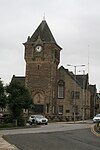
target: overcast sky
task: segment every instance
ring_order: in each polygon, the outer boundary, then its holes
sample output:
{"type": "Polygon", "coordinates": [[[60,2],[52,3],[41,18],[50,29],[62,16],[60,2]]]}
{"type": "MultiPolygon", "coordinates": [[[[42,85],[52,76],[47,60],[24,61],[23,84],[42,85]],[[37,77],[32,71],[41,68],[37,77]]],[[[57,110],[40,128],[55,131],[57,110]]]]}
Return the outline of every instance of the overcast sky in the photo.
{"type": "Polygon", "coordinates": [[[60,65],[62,65],[70,70],[74,72],[74,67],[68,67],[67,64],[80,65],[84,64],[86,67],[77,67],[77,74],[80,74],[78,70],[85,70],[85,74],[89,71],[90,80],[90,84],[96,84],[98,92],[100,89],[100,78],[99,80],[100,72],[99,68],[100,64],[100,0],[0,0],[0,75],[1,79],[5,84],[10,82],[11,79],[14,74],[18,76],[25,76],[24,47],[22,43],[26,42],[27,37],[32,35],[36,29],[43,19],[44,14],[45,12],[45,18],[58,45],[62,46],[61,57],[61,61],[60,65]]]}

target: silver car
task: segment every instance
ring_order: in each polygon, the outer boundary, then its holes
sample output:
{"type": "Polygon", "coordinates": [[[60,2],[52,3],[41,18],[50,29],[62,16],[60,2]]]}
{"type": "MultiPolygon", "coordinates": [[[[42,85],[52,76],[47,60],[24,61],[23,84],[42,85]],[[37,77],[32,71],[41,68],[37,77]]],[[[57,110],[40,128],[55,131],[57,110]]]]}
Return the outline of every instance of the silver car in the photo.
{"type": "Polygon", "coordinates": [[[47,125],[48,123],[48,119],[42,115],[32,115],[29,117],[29,121],[30,125],[35,124],[43,124],[47,125]]]}
{"type": "Polygon", "coordinates": [[[98,123],[100,120],[100,114],[96,114],[98,115],[94,116],[93,121],[94,123],[98,123]]]}

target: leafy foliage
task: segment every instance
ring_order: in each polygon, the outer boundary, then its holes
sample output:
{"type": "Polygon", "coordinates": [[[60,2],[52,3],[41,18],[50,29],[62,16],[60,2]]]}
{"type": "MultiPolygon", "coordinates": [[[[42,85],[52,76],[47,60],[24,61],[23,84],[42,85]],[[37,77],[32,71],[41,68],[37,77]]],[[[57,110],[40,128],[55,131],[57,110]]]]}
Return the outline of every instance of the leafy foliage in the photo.
{"type": "Polygon", "coordinates": [[[2,109],[6,107],[6,97],[4,87],[2,81],[0,79],[0,108],[2,109]]]}
{"type": "Polygon", "coordinates": [[[29,91],[19,82],[15,80],[12,82],[11,82],[9,86],[7,86],[6,90],[8,94],[8,105],[12,115],[13,119],[18,119],[18,117],[22,116],[22,110],[24,109],[28,109],[32,102],[32,101],[29,91]]]}

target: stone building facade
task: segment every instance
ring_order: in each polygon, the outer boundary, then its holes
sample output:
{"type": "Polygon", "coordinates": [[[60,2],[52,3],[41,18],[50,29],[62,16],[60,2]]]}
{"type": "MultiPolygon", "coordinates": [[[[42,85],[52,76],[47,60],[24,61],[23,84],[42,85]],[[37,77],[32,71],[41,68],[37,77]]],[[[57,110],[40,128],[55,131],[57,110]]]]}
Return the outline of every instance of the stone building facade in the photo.
{"type": "Polygon", "coordinates": [[[75,75],[67,69],[65,69],[62,65],[59,69],[58,66],[60,62],[60,52],[62,48],[57,44],[55,39],[54,38],[46,21],[44,19],[30,38],[29,36],[27,40],[24,44],[25,48],[25,53],[26,69],[26,73],[25,77],[19,77],[13,76],[13,79],[17,79],[19,81],[23,82],[23,83],[29,90],[32,96],[33,100],[33,105],[31,109],[31,113],[40,113],[44,114],[48,116],[57,116],[68,119],[68,120],[73,119],[73,115],[75,112],[76,117],[84,118],[90,118],[90,101],[89,97],[90,91],[89,93],[88,75],[75,75]]]}
{"type": "Polygon", "coordinates": [[[94,114],[100,114],[100,93],[97,93],[96,96],[96,108],[95,106],[96,110],[96,113],[94,114]]]}
{"type": "Polygon", "coordinates": [[[93,118],[96,114],[96,108],[97,110],[96,105],[96,96],[97,90],[96,89],[96,85],[89,85],[90,95],[90,118],[93,118]]]}
{"type": "MultiPolygon", "coordinates": [[[[58,115],[59,113],[59,107],[63,106],[62,107],[62,114],[68,118],[69,116],[69,118],[73,118],[73,115],[75,111],[76,118],[85,119],[89,118],[90,116],[90,93],[88,89],[88,75],[76,75],[76,78],[75,75],[71,72],[69,72],[69,70],[64,68],[62,65],[58,70],[58,80],[57,85],[59,90],[59,81],[62,81],[64,86],[64,94],[62,98],[59,97],[59,94],[57,98],[58,106],[58,115]]],[[[58,95],[59,93],[61,91],[58,91],[58,95]]]]}
{"type": "MultiPolygon", "coordinates": [[[[53,106],[56,106],[57,100],[57,91],[56,87],[57,81],[57,71],[58,65],[60,61],[60,53],[61,47],[57,45],[57,44],[47,24],[45,20],[44,19],[32,36],[31,37],[28,37],[28,39],[26,43],[24,43],[25,47],[25,52],[26,70],[26,78],[25,83],[31,93],[33,98],[34,110],[37,113],[49,113],[51,116],[53,109],[52,105],[53,106]]],[[[55,107],[54,112],[55,114],[56,112],[56,107],[55,107]]]]}

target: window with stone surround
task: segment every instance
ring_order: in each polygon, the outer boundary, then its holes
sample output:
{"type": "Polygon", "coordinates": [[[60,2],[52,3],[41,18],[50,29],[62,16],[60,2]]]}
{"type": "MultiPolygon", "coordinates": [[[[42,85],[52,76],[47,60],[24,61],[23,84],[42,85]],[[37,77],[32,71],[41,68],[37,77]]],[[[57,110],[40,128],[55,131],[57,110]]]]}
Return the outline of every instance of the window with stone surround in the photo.
{"type": "Polygon", "coordinates": [[[49,104],[46,104],[46,113],[49,113],[49,104]]]}
{"type": "Polygon", "coordinates": [[[63,80],[60,80],[58,83],[58,98],[63,99],[64,98],[65,88],[65,84],[63,80]]]}
{"type": "Polygon", "coordinates": [[[63,106],[58,106],[58,114],[63,114],[63,106]]]}
{"type": "Polygon", "coordinates": [[[80,97],[80,92],[78,91],[72,91],[71,94],[71,99],[79,99],[80,97]]]}

